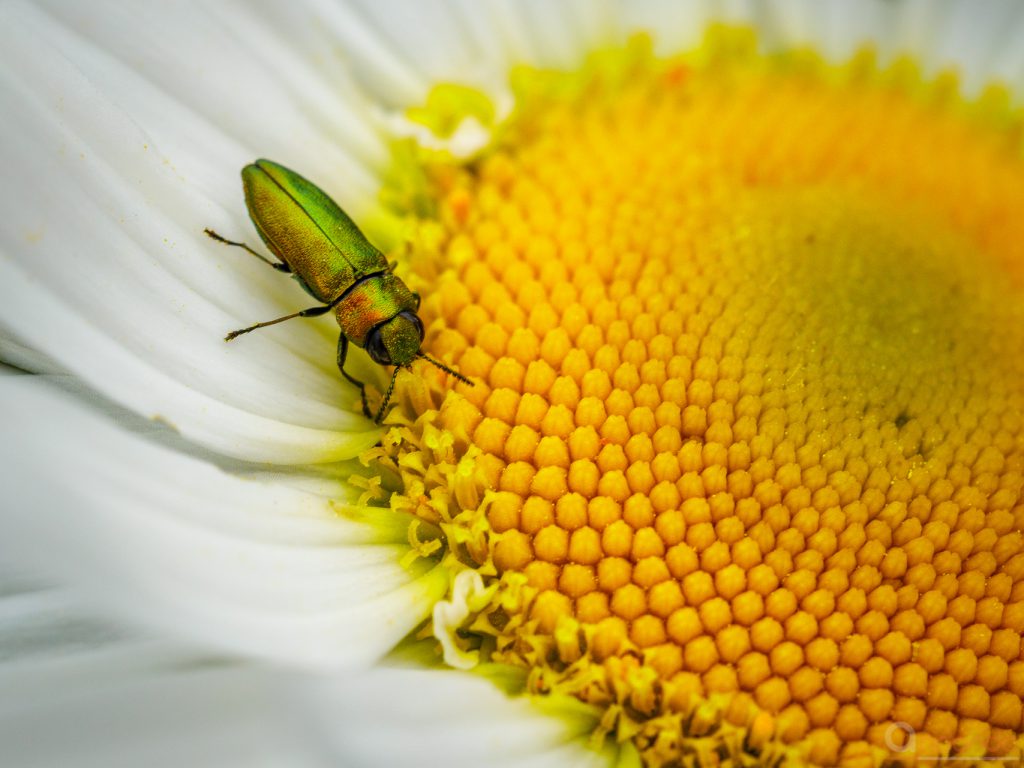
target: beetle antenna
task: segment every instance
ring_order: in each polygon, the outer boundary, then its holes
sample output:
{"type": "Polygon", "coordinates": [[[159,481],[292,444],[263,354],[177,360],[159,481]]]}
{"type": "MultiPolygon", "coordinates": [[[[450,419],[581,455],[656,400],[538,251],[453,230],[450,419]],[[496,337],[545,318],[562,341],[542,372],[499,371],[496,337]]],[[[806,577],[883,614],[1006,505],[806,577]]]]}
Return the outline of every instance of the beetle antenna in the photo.
{"type": "Polygon", "coordinates": [[[396,366],[388,388],[386,392],[379,410],[374,420],[379,425],[391,398],[393,392],[400,367],[396,366]]]}
{"type": "Polygon", "coordinates": [[[459,373],[435,359],[421,352],[417,352],[416,356],[425,360],[454,377],[460,381],[470,386],[474,386],[474,382],[473,382],[465,376],[459,373]]]}

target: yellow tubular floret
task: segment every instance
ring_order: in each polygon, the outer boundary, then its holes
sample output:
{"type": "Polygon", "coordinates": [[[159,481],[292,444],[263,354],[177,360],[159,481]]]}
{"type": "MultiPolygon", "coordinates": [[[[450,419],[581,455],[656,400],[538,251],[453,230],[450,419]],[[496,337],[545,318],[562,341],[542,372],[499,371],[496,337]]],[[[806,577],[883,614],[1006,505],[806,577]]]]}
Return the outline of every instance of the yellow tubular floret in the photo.
{"type": "Polygon", "coordinates": [[[709,754],[738,766],[773,760],[874,765],[913,742],[915,759],[948,755],[1020,755],[1024,690],[1024,502],[1024,164],[1020,152],[1021,121],[1005,109],[997,89],[968,104],[948,77],[924,84],[907,61],[879,71],[867,52],[843,67],[828,67],[809,55],[759,58],[745,32],[720,33],[693,55],[659,62],[641,46],[595,58],[579,75],[518,72],[516,110],[492,147],[469,163],[422,157],[410,284],[423,292],[428,351],[476,381],[473,389],[446,390],[437,370],[408,378],[382,448],[372,453],[400,478],[390,504],[425,520],[453,571],[476,569],[495,590],[450,639],[494,662],[529,668],[529,691],[570,693],[602,711],[598,735],[632,741],[647,765],[698,764],[709,754]]]}

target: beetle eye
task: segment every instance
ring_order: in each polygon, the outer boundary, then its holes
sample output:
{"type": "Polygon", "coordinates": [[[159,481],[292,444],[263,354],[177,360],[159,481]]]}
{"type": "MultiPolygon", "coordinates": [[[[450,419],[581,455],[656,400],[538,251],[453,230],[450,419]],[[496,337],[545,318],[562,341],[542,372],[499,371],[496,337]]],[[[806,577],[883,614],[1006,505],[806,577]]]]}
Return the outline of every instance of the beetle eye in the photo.
{"type": "Polygon", "coordinates": [[[421,342],[423,341],[425,334],[423,325],[419,317],[414,312],[404,311],[400,314],[409,320],[417,330],[421,342]]]}
{"type": "Polygon", "coordinates": [[[391,360],[390,355],[384,344],[379,328],[373,328],[368,335],[366,347],[368,353],[375,362],[382,365],[391,365],[391,360]]]}

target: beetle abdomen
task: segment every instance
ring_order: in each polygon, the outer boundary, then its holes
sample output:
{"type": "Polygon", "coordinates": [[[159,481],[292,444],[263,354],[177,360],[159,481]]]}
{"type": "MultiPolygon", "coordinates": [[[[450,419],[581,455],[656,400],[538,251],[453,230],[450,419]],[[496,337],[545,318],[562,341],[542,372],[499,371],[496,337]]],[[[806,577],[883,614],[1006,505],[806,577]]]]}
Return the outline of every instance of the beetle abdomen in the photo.
{"type": "Polygon", "coordinates": [[[353,285],[335,308],[336,317],[342,332],[353,343],[360,347],[365,347],[366,337],[372,328],[392,318],[402,311],[416,312],[417,304],[414,296],[401,279],[389,272],[384,272],[364,278],[353,285]]]}

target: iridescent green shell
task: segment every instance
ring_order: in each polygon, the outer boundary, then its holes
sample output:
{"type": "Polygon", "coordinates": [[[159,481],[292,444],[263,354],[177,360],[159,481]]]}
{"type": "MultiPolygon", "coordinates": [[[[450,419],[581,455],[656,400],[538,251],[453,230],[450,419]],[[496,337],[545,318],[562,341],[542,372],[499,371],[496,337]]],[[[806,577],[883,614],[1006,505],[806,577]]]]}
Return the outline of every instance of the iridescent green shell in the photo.
{"type": "Polygon", "coordinates": [[[371,244],[344,211],[316,186],[298,174],[269,160],[261,159],[241,170],[247,207],[251,218],[266,246],[300,278],[314,297],[328,304],[364,276],[389,270],[387,261],[382,253],[371,244]]]}

